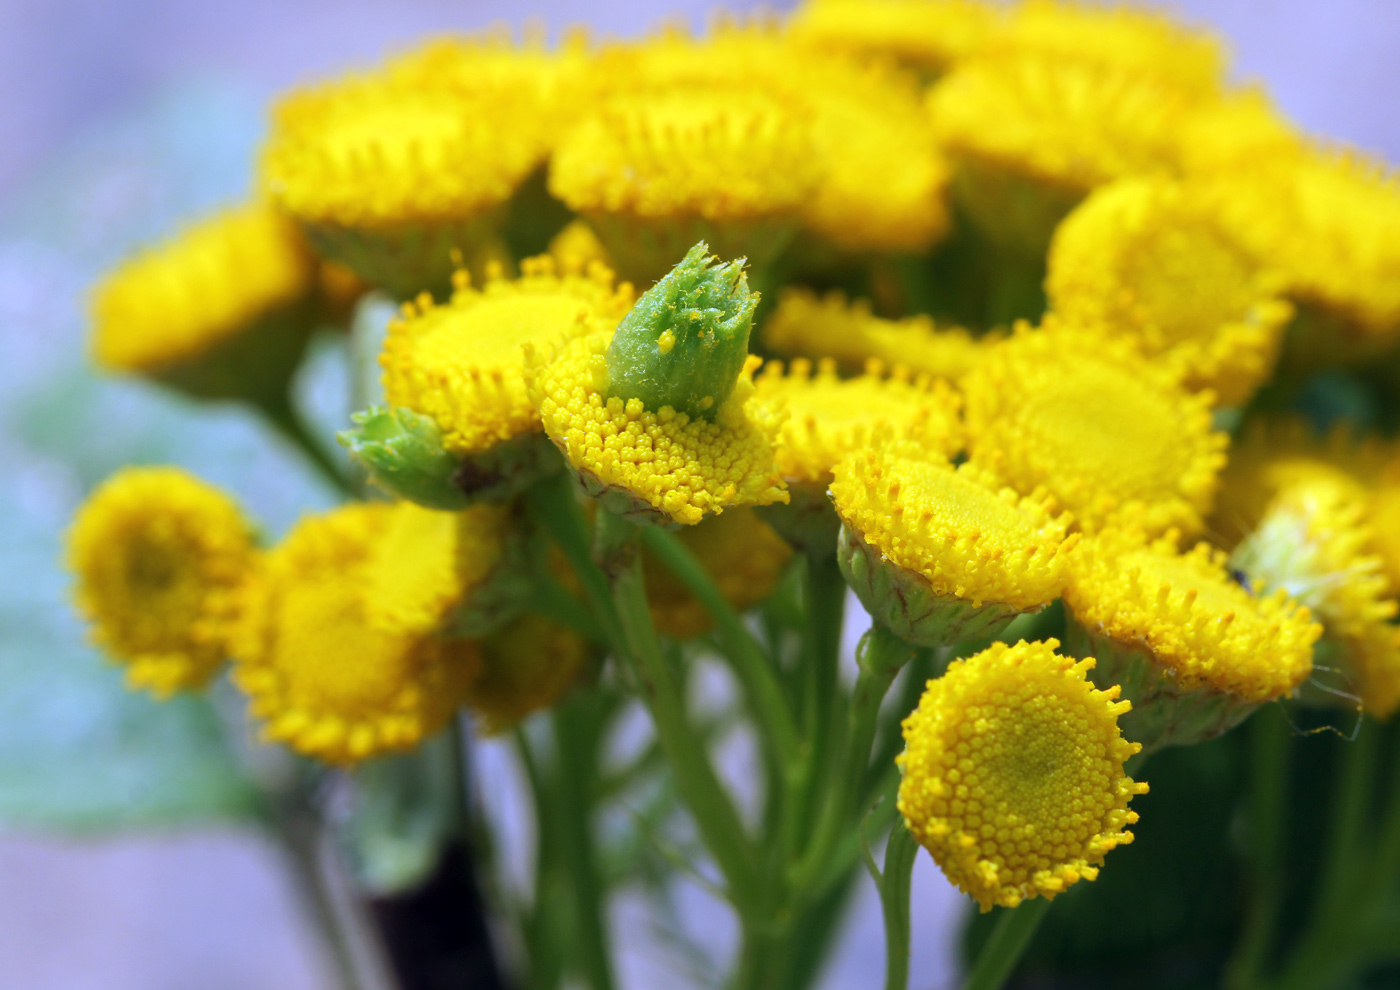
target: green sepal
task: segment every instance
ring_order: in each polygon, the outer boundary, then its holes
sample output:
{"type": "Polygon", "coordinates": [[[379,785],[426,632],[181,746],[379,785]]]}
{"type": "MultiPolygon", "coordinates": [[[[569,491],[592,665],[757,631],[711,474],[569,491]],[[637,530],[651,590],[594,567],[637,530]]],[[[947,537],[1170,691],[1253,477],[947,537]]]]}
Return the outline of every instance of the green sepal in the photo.
{"type": "Polygon", "coordinates": [[[732,392],[748,356],[748,342],[759,294],[749,290],[743,270],[743,259],[725,264],[710,256],[705,241],[689,249],[684,259],[640,298],[619,325],[606,356],[610,382],[609,395],[638,400],[655,412],[667,406],[693,417],[712,418],[732,392]]]}
{"type": "Polygon", "coordinates": [[[432,419],[404,408],[371,407],[351,417],[357,428],[337,433],[337,439],[367,471],[374,482],[393,495],[432,509],[453,510],[465,508],[470,502],[455,480],[461,462],[442,447],[440,429],[432,419]]]}

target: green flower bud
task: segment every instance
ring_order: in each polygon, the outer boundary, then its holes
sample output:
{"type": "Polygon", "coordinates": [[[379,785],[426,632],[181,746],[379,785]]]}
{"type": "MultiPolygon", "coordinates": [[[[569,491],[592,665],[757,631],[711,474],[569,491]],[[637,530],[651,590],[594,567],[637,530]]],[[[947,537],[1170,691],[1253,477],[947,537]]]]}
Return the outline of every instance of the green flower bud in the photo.
{"type": "Polygon", "coordinates": [[[337,439],[368,472],[373,481],[392,494],[428,508],[454,511],[466,507],[470,501],[454,480],[461,466],[459,459],[445,451],[441,443],[441,430],[432,419],[404,408],[371,407],[351,416],[358,428],[337,433],[337,439]]]}
{"type": "Polygon", "coordinates": [[[639,400],[653,412],[667,406],[693,417],[712,418],[734,388],[748,354],[748,340],[759,295],[749,290],[743,271],[743,260],[721,263],[710,255],[704,241],[691,248],[682,261],[641,297],[619,325],[606,356],[610,380],[609,395],[639,400]]]}

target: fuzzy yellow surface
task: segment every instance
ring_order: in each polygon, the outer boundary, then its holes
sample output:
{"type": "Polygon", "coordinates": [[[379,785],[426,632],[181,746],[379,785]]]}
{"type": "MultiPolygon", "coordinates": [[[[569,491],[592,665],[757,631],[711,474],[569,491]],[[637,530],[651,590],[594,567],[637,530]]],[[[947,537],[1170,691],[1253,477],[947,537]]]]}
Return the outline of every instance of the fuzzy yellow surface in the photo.
{"type": "Polygon", "coordinates": [[[1081,542],[1071,554],[1064,599],[1077,620],[1088,629],[1126,644],[1147,649],[1157,663],[1171,671],[1182,689],[1208,688],[1257,703],[1288,695],[1309,677],[1312,667],[1312,646],[1323,631],[1306,609],[1281,590],[1255,594],[1230,576],[1225,553],[1202,542],[1185,554],[1177,552],[1174,539],[1152,541],[1111,531],[1081,542]]]}
{"type": "Polygon", "coordinates": [[[406,502],[396,503],[383,535],[370,549],[363,589],[367,624],[385,632],[410,635],[430,633],[438,629],[452,608],[466,599],[493,574],[502,561],[509,511],[503,506],[483,505],[456,512],[434,511],[406,502]]]}
{"type": "Polygon", "coordinates": [[[1051,516],[1051,503],[1042,493],[1023,498],[976,467],[965,463],[956,468],[936,454],[883,439],[837,463],[830,491],[842,521],[895,565],[923,576],[935,594],[968,599],[975,607],[989,602],[1029,611],[1059,598],[1064,582],[1065,552],[1075,541],[1064,537],[1068,518],[1051,516]]]}
{"type": "Polygon", "coordinates": [[[1172,373],[1141,358],[1131,346],[1046,323],[1054,329],[1028,330],[1021,326],[1013,337],[994,346],[963,382],[970,456],[1024,493],[1044,486],[1087,532],[1096,530],[1116,517],[1131,516],[1134,524],[1156,535],[1172,526],[1196,533],[1209,508],[1225,458],[1226,435],[1214,431],[1207,397],[1187,393],[1176,384],[1172,373]]]}
{"type": "Polygon", "coordinates": [[[1209,33],[1192,29],[1158,13],[1123,5],[1111,6],[1061,0],[1022,0],[987,36],[980,50],[1002,54],[1028,55],[1099,64],[1144,75],[1162,77],[1193,90],[1210,93],[1222,88],[1229,56],[1221,39],[1209,33]]]}
{"type": "Polygon", "coordinates": [[[1298,480],[1284,487],[1269,505],[1257,527],[1236,550],[1232,559],[1242,561],[1252,579],[1284,590],[1309,607],[1323,625],[1328,638],[1338,643],[1351,680],[1364,708],[1378,718],[1388,718],[1400,704],[1400,628],[1391,623],[1400,607],[1390,593],[1380,556],[1376,555],[1373,532],[1367,519],[1365,494],[1346,480],[1318,476],[1298,480]]]}
{"type": "Polygon", "coordinates": [[[263,204],[254,204],[227,211],[193,225],[172,240],[134,256],[109,273],[93,290],[91,306],[94,325],[91,347],[97,364],[110,371],[156,371],[197,357],[251,327],[268,314],[304,301],[314,289],[315,270],[308,250],[294,227],[263,204]]]}
{"type": "Polygon", "coordinates": [[[885,0],[876,4],[860,0],[808,0],[798,6],[785,26],[788,34],[794,41],[828,51],[895,58],[910,66],[933,73],[944,70],[949,64],[976,51],[999,16],[992,5],[966,0],[885,0]]]}
{"type": "Polygon", "coordinates": [[[203,687],[218,670],[227,656],[228,640],[238,614],[238,590],[257,563],[252,528],[229,496],[175,468],[125,468],[95,489],[77,512],[67,537],[67,564],[77,578],[73,594],[80,612],[92,624],[91,639],[127,669],[127,683],[163,698],[177,690],[203,687]]]}
{"type": "Polygon", "coordinates": [[[1180,372],[1184,384],[1193,390],[1212,389],[1220,405],[1242,405],[1272,373],[1285,325],[1294,311],[1279,295],[1280,281],[1261,267],[1222,220],[1220,205],[1211,191],[1161,178],[1123,179],[1100,188],[1070,214],[1056,230],[1049,254],[1046,288],[1051,308],[1068,322],[1107,333],[1130,336],[1147,355],[1180,372]]]}
{"type": "Polygon", "coordinates": [[[944,382],[912,378],[906,373],[887,374],[873,362],[864,375],[848,379],[838,378],[834,362],[825,359],[814,373],[811,362],[799,358],[786,369],[781,362],[769,362],[755,379],[755,401],[787,411],[787,419],[779,434],[776,449],[776,466],[787,483],[812,483],[825,487],[831,480],[833,466],[844,457],[866,448],[880,431],[886,431],[918,445],[932,456],[954,457],[963,447],[959,397],[944,382]]]}
{"type": "Polygon", "coordinates": [[[1216,99],[1203,101],[1191,108],[1179,125],[1173,156],[1176,165],[1187,175],[1211,174],[1218,170],[1237,167],[1248,169],[1254,163],[1297,154],[1303,148],[1303,137],[1300,131],[1277,110],[1267,92],[1258,87],[1235,88],[1216,99]]]}
{"type": "Polygon", "coordinates": [[[739,505],[765,505],[788,500],[774,462],[774,444],[783,416],[749,401],[753,391],[751,376],[760,359],[752,357],[734,390],[713,419],[693,419],[666,406],[657,411],[647,410],[640,401],[606,396],[608,381],[606,353],[612,334],[583,332],[565,343],[531,354],[528,384],[547,433],[577,471],[588,474],[606,489],[618,490],[680,524],[693,525],[706,516],[739,505]]]}
{"type": "Polygon", "coordinates": [[[463,699],[466,688],[480,670],[480,655],[474,642],[386,631],[371,624],[364,591],[377,542],[390,537],[396,509],[388,504],[355,504],[302,520],[269,555],[258,579],[250,585],[236,647],[235,682],[249,695],[252,714],[264,722],[263,738],[286,743],[302,754],[338,763],[351,763],[374,755],[409,749],[442,727],[463,699]]]}
{"type": "Polygon", "coordinates": [[[549,190],[572,209],[586,213],[606,213],[653,219],[700,218],[717,223],[794,215],[815,187],[819,175],[807,122],[794,103],[761,91],[650,92],[618,97],[595,110],[562,136],[550,164],[549,190]]]}
{"type": "Polygon", "coordinates": [[[610,332],[632,304],[630,286],[614,287],[609,272],[595,268],[587,275],[556,275],[550,258],[523,261],[520,279],[493,278],[478,290],[459,277],[458,288],[448,303],[436,306],[427,298],[405,307],[400,317],[391,322],[381,360],[386,398],[390,403],[432,417],[442,430],[444,447],[458,454],[482,453],[501,441],[540,429],[540,418],[525,388],[525,346],[544,346],[581,328],[610,332]]]}
{"type": "Polygon", "coordinates": [[[937,136],[952,157],[985,164],[1072,193],[1082,193],[1118,177],[1159,171],[1173,146],[1174,132],[1191,102],[1188,94],[1164,81],[1093,63],[1027,55],[970,59],[959,64],[930,90],[929,107],[937,136]]]}
{"type": "Polygon", "coordinates": [[[762,328],[763,345],[782,354],[814,360],[833,357],[845,371],[860,371],[871,358],[917,374],[957,381],[978,361],[985,345],[960,328],[937,328],[931,318],[918,315],[895,321],[874,316],[866,300],[848,301],[842,294],[833,292],[821,297],[803,288],[784,289],[776,306],[762,328]]]}
{"type": "Polygon", "coordinates": [[[1118,687],[1100,692],[1085,677],[1095,660],[1076,660],[1056,654],[1057,640],[1011,645],[999,643],[967,659],[953,661],[944,677],[929,681],[917,709],[902,722],[906,749],[897,759],[904,772],[897,805],[911,832],[928,849],[949,880],[976,899],[984,913],[996,905],[1013,908],[1029,897],[1052,898],[1081,879],[1094,880],[1106,853],[1133,840],[1126,827],[1138,820],[1128,801],[1149,789],[1125,775],[1122,763],[1142,747],[1122,738],[1116,719],[1132,706],[1116,700],[1118,687]]]}
{"type": "MultiPolygon", "coordinates": [[[[730,605],[741,613],[762,602],[772,593],[792,555],[792,547],[751,509],[740,507],[681,531],[679,538],[696,557],[730,605]]],[[[680,640],[700,636],[714,625],[709,612],[670,571],[644,552],[647,598],[655,625],[661,633],[680,640]]]]}
{"type": "Polygon", "coordinates": [[[541,616],[529,613],[481,642],[482,666],[480,674],[466,690],[466,702],[478,719],[481,734],[492,735],[507,731],[532,712],[552,706],[578,681],[588,659],[588,645],[577,634],[541,616]]]}
{"type": "Polygon", "coordinates": [[[585,221],[576,218],[568,223],[549,241],[548,253],[560,270],[566,273],[576,273],[588,271],[595,263],[611,269],[611,260],[606,249],[595,232],[585,221]]]}
{"type": "Polygon", "coordinates": [[[271,130],[261,157],[263,187],[275,204],[300,221],[358,229],[375,229],[460,221],[474,218],[505,202],[538,160],[537,137],[511,124],[511,104],[491,99],[474,99],[449,86],[399,80],[383,73],[353,76],[290,93],[274,106],[271,130]]]}

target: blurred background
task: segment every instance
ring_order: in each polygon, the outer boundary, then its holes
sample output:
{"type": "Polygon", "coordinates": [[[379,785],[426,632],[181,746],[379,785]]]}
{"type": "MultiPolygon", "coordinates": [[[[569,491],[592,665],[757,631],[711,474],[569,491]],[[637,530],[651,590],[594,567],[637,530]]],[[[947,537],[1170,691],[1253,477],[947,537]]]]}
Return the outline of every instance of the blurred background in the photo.
{"type": "MultiPolygon", "coordinates": [[[[3,0],[0,11],[0,509],[0,985],[26,990],[247,990],[331,990],[333,972],[304,921],[275,846],[251,825],[254,799],[225,746],[213,708],[194,701],[160,706],[120,689],[120,676],[88,649],[67,604],[59,535],[85,490],[124,462],[176,462],[232,491],[276,534],[304,511],[333,501],[276,437],[239,412],[189,404],[138,385],[97,378],[85,365],[85,290],[102,269],[191,216],[245,196],[268,98],[290,85],[367,63],[432,33],[476,30],[495,22],[587,23],[600,35],[633,35],[670,17],[700,25],[709,4],[392,0],[3,0]]],[[[1230,40],[1239,77],[1264,81],[1282,108],[1305,128],[1399,161],[1400,5],[1391,0],[1194,0],[1168,7],[1188,21],[1209,25],[1230,40]]],[[[927,990],[949,983],[956,919],[964,904],[923,857],[915,881],[914,986],[927,990]]],[[[864,883],[852,924],[829,972],[828,987],[866,986],[884,951],[875,893],[864,883]]],[[[662,986],[642,904],[621,897],[615,907],[624,942],[620,969],[627,987],[662,986]]],[[[508,759],[490,743],[478,747],[478,785],[491,812],[507,829],[522,816],[508,759]]],[[[328,354],[306,374],[305,397],[328,431],[338,425],[347,387],[328,354]]],[[[698,896],[686,909],[721,947],[726,937],[724,911],[698,896]]]]}

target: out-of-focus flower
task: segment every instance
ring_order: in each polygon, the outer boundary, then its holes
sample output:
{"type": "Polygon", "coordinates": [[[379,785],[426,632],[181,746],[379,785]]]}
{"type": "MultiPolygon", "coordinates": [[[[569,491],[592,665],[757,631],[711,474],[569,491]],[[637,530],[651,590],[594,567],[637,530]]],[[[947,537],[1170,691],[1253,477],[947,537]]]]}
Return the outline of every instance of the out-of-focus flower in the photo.
{"type": "Polygon", "coordinates": [[[916,374],[957,381],[978,361],[986,345],[960,328],[938,328],[928,316],[917,315],[894,321],[875,316],[863,299],[852,302],[837,292],[821,297],[806,289],[786,289],[762,329],[764,346],[786,356],[815,360],[833,358],[844,372],[859,372],[871,358],[916,374]]]}
{"type": "Polygon", "coordinates": [[[1265,702],[1291,694],[1312,672],[1312,646],[1323,630],[1282,588],[1260,594],[1231,575],[1224,552],[1202,543],[1186,554],[1179,553],[1171,536],[1151,542],[1136,534],[1108,532],[1083,542],[1071,553],[1064,599],[1075,620],[1067,634],[1072,652],[1098,658],[1092,677],[1101,687],[1119,683],[1134,709],[1120,721],[1125,734],[1148,749],[1199,742],[1227,731],[1265,702]]]}
{"type": "Polygon", "coordinates": [[[795,42],[831,52],[892,57],[911,67],[935,75],[947,69],[951,63],[976,51],[999,16],[994,6],[969,0],[883,0],[877,4],[861,0],[809,0],[799,6],[787,23],[786,32],[795,42]]]}
{"type": "Polygon", "coordinates": [[[106,275],[92,292],[93,356],[108,371],[142,374],[206,398],[278,399],[301,357],[315,318],[316,269],[305,244],[296,229],[263,204],[254,204],[223,212],[191,226],[172,240],[136,255],[106,275]]]}
{"type": "Polygon", "coordinates": [[[1041,494],[1022,498],[970,463],[954,468],[948,461],[912,445],[884,440],[837,463],[831,493],[843,524],[838,558],[848,581],[870,614],[907,642],[934,647],[994,634],[1019,614],[1037,611],[1061,595],[1064,578],[1064,551],[1075,542],[1064,537],[1068,518],[1052,516],[1050,500],[1041,494]]]}
{"type": "Polygon", "coordinates": [[[1133,840],[1126,828],[1138,818],[1126,805],[1149,788],[1125,775],[1122,764],[1142,747],[1123,738],[1116,720],[1132,708],[1128,701],[1116,701],[1118,689],[1099,690],[1086,678],[1094,659],[1075,660],[1055,654],[1056,640],[1011,645],[999,643],[965,660],[953,661],[944,677],[929,681],[918,708],[902,722],[906,749],[897,759],[904,772],[897,805],[910,831],[928,849],[949,880],[976,899],[984,913],[996,905],[1014,907],[1032,896],[1054,897],[1081,879],[1094,880],[1106,853],[1133,840]]]}
{"type": "Polygon", "coordinates": [[[1201,188],[1161,179],[1126,179],[1101,188],[1074,210],[1056,230],[1050,251],[1046,287],[1052,309],[1071,324],[1131,337],[1148,357],[1180,372],[1184,384],[1193,390],[1212,389],[1222,405],[1242,405],[1272,372],[1283,331],[1293,308],[1279,297],[1279,278],[1264,270],[1224,224],[1218,199],[1201,188]]]}
{"type": "Polygon", "coordinates": [[[994,346],[963,382],[970,457],[1024,493],[1044,486],[1087,532],[1124,517],[1154,535],[1174,526],[1197,533],[1209,508],[1225,458],[1226,436],[1213,430],[1208,399],[1181,390],[1171,372],[1145,360],[1126,342],[1109,340],[1048,321],[1044,330],[1020,328],[1012,338],[994,346]]]}
{"type": "Polygon", "coordinates": [[[541,616],[527,613],[481,642],[482,667],[480,673],[467,688],[465,701],[479,720],[480,732],[492,735],[507,731],[531,713],[554,705],[574,686],[587,668],[590,653],[587,642],[575,633],[541,616]]]}
{"type": "Polygon", "coordinates": [[[252,529],[237,505],[225,494],[175,468],[126,468],[106,480],[79,509],[68,535],[67,561],[76,578],[75,599],[81,613],[92,623],[92,639],[114,659],[126,666],[127,683],[163,698],[177,690],[203,687],[218,671],[227,656],[229,637],[238,616],[238,590],[257,563],[252,529]]]}
{"type": "Polygon", "coordinates": [[[234,680],[250,697],[252,714],[264,722],[263,738],[287,743],[301,753],[337,763],[351,763],[374,755],[409,749],[444,726],[480,669],[480,654],[474,641],[422,631],[390,631],[372,610],[366,593],[381,540],[392,538],[399,509],[388,503],[349,505],[320,516],[304,518],[268,556],[255,581],[249,583],[240,629],[235,644],[234,680]]]}

